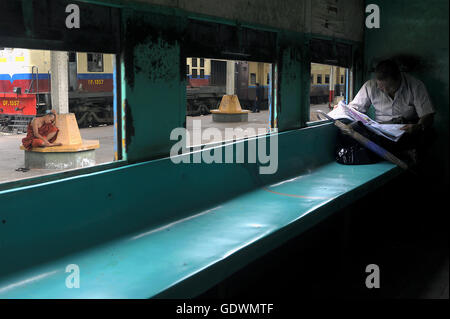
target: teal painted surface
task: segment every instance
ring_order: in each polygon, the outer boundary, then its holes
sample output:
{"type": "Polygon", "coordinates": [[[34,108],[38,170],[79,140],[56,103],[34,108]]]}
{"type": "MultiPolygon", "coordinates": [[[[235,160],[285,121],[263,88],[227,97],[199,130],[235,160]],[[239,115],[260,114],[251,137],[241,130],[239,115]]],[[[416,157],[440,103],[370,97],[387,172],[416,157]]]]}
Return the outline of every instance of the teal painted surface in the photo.
{"type": "MultiPolygon", "coordinates": [[[[98,172],[0,192],[0,222],[0,252],[8,261],[0,263],[0,277],[20,269],[32,266],[71,252],[86,248],[139,229],[156,226],[189,216],[194,211],[205,209],[242,193],[332,161],[336,130],[334,126],[327,124],[318,127],[287,132],[279,134],[278,172],[272,175],[259,175],[259,164],[254,163],[238,164],[175,164],[167,158],[98,172]],[[52,197],[52,205],[39,205],[43,198],[52,197]]],[[[243,151],[247,154],[248,142],[240,141],[245,147],[243,151]]]]}
{"type": "Polygon", "coordinates": [[[366,79],[370,78],[369,68],[381,59],[402,55],[410,56],[420,63],[411,74],[423,81],[436,108],[435,127],[437,132],[436,141],[433,145],[426,164],[429,168],[429,174],[437,181],[448,184],[449,174],[449,154],[448,150],[449,136],[449,31],[449,2],[445,0],[421,1],[417,0],[409,1],[397,1],[369,0],[366,4],[373,3],[380,6],[380,29],[366,29],[365,36],[365,75],[366,79]]]}
{"type": "Polygon", "coordinates": [[[353,83],[353,97],[357,94],[359,90],[365,82],[364,65],[364,56],[363,47],[364,47],[363,43],[352,43],[352,61],[353,83]]]}
{"type": "MultiPolygon", "coordinates": [[[[289,179],[251,191],[227,201],[214,203],[209,209],[196,211],[193,215],[159,227],[147,227],[117,239],[33,268],[0,279],[0,297],[5,298],[147,298],[155,296],[164,297],[192,297],[209,288],[228,275],[286,240],[311,227],[346,203],[360,197],[367,191],[368,183],[380,185],[381,181],[393,176],[397,170],[389,163],[360,166],[345,166],[333,162],[289,179]],[[69,289],[64,286],[68,274],[65,270],[68,264],[77,264],[80,268],[80,288],[69,289]],[[207,274],[207,281],[201,273],[204,269],[207,274]]],[[[164,209],[155,207],[160,213],[164,209]]]]}
{"type": "Polygon", "coordinates": [[[278,48],[279,52],[278,65],[278,76],[279,80],[278,87],[277,112],[278,120],[278,127],[280,131],[299,128],[306,122],[302,122],[304,110],[308,108],[310,104],[304,104],[304,83],[303,78],[304,74],[308,74],[309,69],[305,68],[302,62],[304,58],[302,50],[303,46],[303,36],[299,34],[294,34],[285,32],[278,35],[278,48]]]}
{"type": "Polygon", "coordinates": [[[132,162],[161,157],[168,155],[172,143],[169,138],[172,129],[184,126],[186,105],[185,90],[185,61],[181,61],[180,46],[178,40],[183,20],[159,14],[138,12],[124,9],[123,14],[125,42],[125,76],[126,82],[122,84],[126,87],[127,129],[127,159],[132,162]]]}
{"type": "MultiPolygon", "coordinates": [[[[376,184],[363,184],[381,174],[391,174],[393,167],[380,164],[355,171],[353,167],[321,166],[332,161],[337,128],[328,124],[300,130],[307,111],[305,82],[309,87],[309,71],[306,67],[303,34],[280,34],[279,48],[280,64],[280,131],[295,130],[279,133],[279,168],[275,175],[258,175],[259,164],[174,164],[166,157],[173,143],[169,138],[171,129],[183,126],[185,119],[185,82],[181,48],[177,39],[183,31],[186,15],[178,10],[141,6],[149,12],[126,9],[122,11],[123,30],[134,35],[125,37],[122,70],[122,95],[125,100],[127,152],[125,159],[140,163],[4,191],[0,191],[0,252],[3,260],[0,266],[0,293],[12,297],[22,294],[35,297],[30,291],[42,284],[41,297],[54,295],[64,284],[66,262],[80,263],[83,290],[64,291],[80,297],[142,297],[155,295],[182,279],[214,263],[218,267],[210,267],[197,275],[208,277],[207,284],[211,284],[277,245],[275,238],[287,239],[363,193],[376,184]],[[287,190],[280,186],[272,186],[276,192],[308,192],[341,197],[344,201],[319,209],[320,214],[305,214],[328,199],[303,199],[262,191],[262,186],[300,175],[307,177],[298,181],[307,188],[301,189],[293,181],[287,190]],[[184,219],[224,204],[219,213],[211,212],[176,224],[177,233],[166,229],[130,241],[132,237],[184,219]],[[174,249],[172,254],[167,247],[183,247],[189,243],[205,249],[189,253],[174,249]],[[274,221],[277,211],[269,213],[268,207],[286,210],[286,217],[274,221]],[[255,211],[254,202],[267,204],[260,217],[255,211]],[[49,195],[52,199],[51,205],[38,205],[49,195]],[[173,265],[173,272],[161,273],[161,269],[173,265]],[[93,281],[84,286],[84,274],[93,281]],[[242,207],[249,210],[248,215],[239,214],[242,207]],[[97,285],[91,292],[86,292],[89,285],[97,285]],[[333,171],[335,184],[328,179],[333,171]],[[160,239],[167,240],[167,246],[161,245],[160,239]],[[146,288],[136,284],[137,277],[146,288]],[[260,228],[248,224],[260,223],[260,228]],[[180,265],[181,260],[187,260],[186,265],[180,265]],[[344,194],[345,189],[356,191],[344,194]]],[[[191,276],[197,280],[185,280],[165,292],[170,295],[191,295],[207,287],[198,286],[198,276],[191,276]]],[[[216,22],[238,24],[234,21],[214,18],[216,22]]],[[[244,152],[248,149],[248,142],[241,141],[245,146],[244,152]]]]}
{"type": "MultiPolygon", "coordinates": [[[[149,12],[144,14],[128,9],[124,9],[123,14],[125,41],[125,73],[126,101],[128,109],[127,132],[127,157],[130,162],[134,162],[167,156],[172,143],[168,138],[172,129],[184,126],[186,113],[186,84],[184,74],[184,63],[180,46],[178,40],[182,35],[187,18],[183,16],[172,16],[149,12]]],[[[306,120],[304,115],[308,113],[309,105],[307,95],[309,87],[309,66],[305,65],[303,34],[288,32],[280,32],[278,42],[279,56],[277,60],[278,64],[279,80],[276,100],[279,132],[302,127],[306,120]]]]}
{"type": "Polygon", "coordinates": [[[301,107],[301,126],[303,127],[307,125],[306,123],[310,121],[310,90],[311,84],[310,80],[311,70],[311,56],[309,50],[309,40],[305,39],[302,47],[301,74],[301,85],[300,89],[301,95],[300,99],[301,107]]]}

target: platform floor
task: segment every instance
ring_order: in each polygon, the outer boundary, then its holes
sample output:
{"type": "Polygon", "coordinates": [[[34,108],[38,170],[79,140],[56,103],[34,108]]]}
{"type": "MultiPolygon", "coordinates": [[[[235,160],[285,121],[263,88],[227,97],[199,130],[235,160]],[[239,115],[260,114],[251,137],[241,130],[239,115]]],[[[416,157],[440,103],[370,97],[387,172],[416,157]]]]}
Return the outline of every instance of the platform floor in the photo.
{"type": "MultiPolygon", "coordinates": [[[[0,183],[5,182],[28,178],[37,176],[50,174],[64,170],[34,169],[24,172],[16,171],[16,169],[24,167],[24,151],[20,150],[21,141],[27,134],[10,134],[0,133],[0,183]]],[[[100,148],[96,150],[96,163],[98,164],[112,162],[114,158],[114,137],[113,126],[106,126],[80,129],[80,132],[83,139],[98,139],[100,142],[100,148]]]]}
{"type": "MultiPolygon", "coordinates": [[[[200,116],[192,117],[188,116],[186,122],[186,126],[187,130],[191,133],[193,132],[193,121],[197,120],[201,120],[201,129],[202,131],[208,128],[214,127],[219,129],[223,137],[225,133],[225,128],[235,128],[239,127],[245,130],[248,128],[255,128],[256,130],[261,129],[265,129],[262,133],[268,132],[269,124],[269,118],[270,114],[267,110],[263,110],[258,113],[248,113],[248,122],[225,123],[213,122],[212,119],[212,115],[200,116]]],[[[320,110],[326,113],[330,111],[327,104],[316,104],[310,106],[310,121],[313,122],[318,120],[316,116],[315,111],[320,110]]],[[[217,142],[220,141],[213,137],[206,138],[202,138],[202,144],[217,142]]],[[[191,139],[191,144],[188,144],[188,146],[194,145],[198,145],[198,143],[194,143],[191,139]]]]}
{"type": "MultiPolygon", "coordinates": [[[[186,128],[191,134],[191,137],[194,131],[194,121],[201,120],[201,129],[195,129],[196,132],[201,133],[200,131],[203,131],[209,128],[218,128],[220,131],[222,136],[225,136],[225,128],[242,128],[243,131],[249,128],[254,128],[256,133],[258,133],[258,129],[261,129],[262,134],[268,133],[269,123],[269,113],[266,109],[257,113],[248,113],[248,122],[213,122],[212,118],[212,114],[207,115],[203,116],[198,116],[194,117],[188,116],[186,120],[186,128]]],[[[201,144],[205,144],[209,143],[218,142],[222,140],[214,137],[215,136],[205,137],[202,136],[202,140],[201,144]]],[[[198,145],[198,143],[193,142],[192,137],[188,146],[198,145]]],[[[238,136],[244,138],[244,134],[238,136]]]]}

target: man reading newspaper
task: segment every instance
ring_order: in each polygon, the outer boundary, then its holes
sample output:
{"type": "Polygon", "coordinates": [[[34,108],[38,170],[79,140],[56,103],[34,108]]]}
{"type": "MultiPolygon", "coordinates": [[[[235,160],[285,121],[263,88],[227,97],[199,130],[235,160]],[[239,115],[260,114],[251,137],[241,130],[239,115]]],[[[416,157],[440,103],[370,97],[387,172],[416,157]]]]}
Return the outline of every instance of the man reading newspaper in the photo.
{"type": "MultiPolygon", "coordinates": [[[[419,80],[405,73],[401,73],[396,63],[390,59],[379,62],[375,69],[375,78],[366,82],[355,97],[344,111],[351,119],[361,121],[366,127],[384,138],[379,138],[376,142],[395,154],[406,156],[415,164],[426,143],[426,140],[433,122],[435,111],[424,84],[419,80]],[[365,114],[372,104],[375,110],[375,121],[370,120],[365,114]]],[[[332,115],[343,111],[335,109],[329,115],[336,118],[337,114],[332,115]]]]}

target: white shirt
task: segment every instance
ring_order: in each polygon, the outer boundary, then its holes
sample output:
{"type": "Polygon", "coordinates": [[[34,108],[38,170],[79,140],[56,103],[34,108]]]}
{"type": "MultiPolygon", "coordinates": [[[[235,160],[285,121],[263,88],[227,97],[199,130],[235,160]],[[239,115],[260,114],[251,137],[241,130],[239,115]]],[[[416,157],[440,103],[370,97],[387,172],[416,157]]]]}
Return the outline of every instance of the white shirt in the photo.
{"type": "Polygon", "coordinates": [[[349,105],[362,113],[366,113],[372,104],[375,109],[375,120],[378,122],[386,122],[401,116],[407,119],[411,120],[417,117],[421,118],[425,115],[435,113],[435,110],[432,104],[424,84],[419,80],[407,74],[402,73],[402,82],[393,99],[381,90],[377,88],[376,80],[370,80],[365,83],[353,100],[349,105]]]}

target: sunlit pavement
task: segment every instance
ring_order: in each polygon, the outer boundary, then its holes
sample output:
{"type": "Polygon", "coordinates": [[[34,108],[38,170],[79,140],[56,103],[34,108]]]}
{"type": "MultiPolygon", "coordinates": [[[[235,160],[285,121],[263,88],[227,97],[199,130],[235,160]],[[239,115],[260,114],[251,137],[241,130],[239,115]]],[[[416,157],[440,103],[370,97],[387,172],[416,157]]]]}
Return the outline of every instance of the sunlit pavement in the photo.
{"type": "MultiPolygon", "coordinates": [[[[32,169],[26,172],[16,171],[16,169],[24,167],[24,151],[20,150],[21,141],[27,134],[10,134],[0,133],[0,183],[10,181],[27,178],[35,176],[50,174],[57,172],[64,171],[62,170],[38,169],[32,169]]],[[[104,126],[100,127],[79,129],[83,139],[98,139],[100,142],[100,148],[96,150],[96,164],[111,162],[114,158],[114,135],[113,126],[104,126]]]]}
{"type": "MultiPolygon", "coordinates": [[[[220,142],[225,138],[225,129],[229,128],[233,129],[240,128],[244,130],[253,128],[255,133],[249,136],[253,136],[258,133],[263,134],[268,132],[269,124],[269,113],[266,109],[257,113],[248,113],[248,122],[236,122],[220,123],[212,121],[212,114],[201,116],[192,117],[188,116],[186,122],[186,128],[190,135],[191,141],[188,140],[187,146],[194,145],[199,145],[193,141],[194,128],[193,121],[200,121],[201,125],[196,126],[195,133],[202,137],[201,144],[220,142]],[[207,128],[217,128],[220,132],[220,136],[207,136],[207,134],[202,134],[207,128]]],[[[240,133],[236,131],[238,138],[242,138],[246,135],[244,131],[240,133]]],[[[251,130],[246,131],[251,133],[251,130]]]]}

